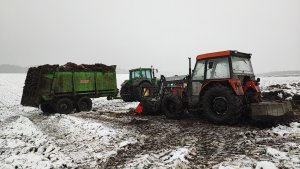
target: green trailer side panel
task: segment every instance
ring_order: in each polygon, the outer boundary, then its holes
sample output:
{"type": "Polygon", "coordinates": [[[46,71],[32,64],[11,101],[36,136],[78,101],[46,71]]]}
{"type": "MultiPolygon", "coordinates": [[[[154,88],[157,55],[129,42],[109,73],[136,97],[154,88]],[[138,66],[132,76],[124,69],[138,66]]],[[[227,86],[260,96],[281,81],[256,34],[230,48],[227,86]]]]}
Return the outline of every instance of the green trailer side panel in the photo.
{"type": "Polygon", "coordinates": [[[114,72],[97,72],[96,75],[96,84],[98,92],[100,90],[116,90],[117,87],[116,82],[116,73],[114,72]]]}
{"type": "Polygon", "coordinates": [[[53,87],[54,93],[68,93],[73,92],[72,77],[72,72],[56,72],[55,74],[55,78],[53,83],[53,87]]]}
{"type": "Polygon", "coordinates": [[[74,72],[74,88],[75,92],[95,92],[95,73],[93,72],[74,72]]]}

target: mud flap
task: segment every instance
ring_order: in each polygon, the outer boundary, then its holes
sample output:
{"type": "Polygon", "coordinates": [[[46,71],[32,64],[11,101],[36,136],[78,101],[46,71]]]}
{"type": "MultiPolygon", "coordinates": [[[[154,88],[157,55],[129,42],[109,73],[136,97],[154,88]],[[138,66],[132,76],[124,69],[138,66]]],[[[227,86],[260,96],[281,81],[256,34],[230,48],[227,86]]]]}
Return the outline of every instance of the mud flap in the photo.
{"type": "Polygon", "coordinates": [[[292,118],[294,115],[291,102],[287,101],[283,101],[285,102],[267,102],[255,103],[251,104],[251,118],[254,120],[265,121],[284,120],[282,119],[292,118]]]}

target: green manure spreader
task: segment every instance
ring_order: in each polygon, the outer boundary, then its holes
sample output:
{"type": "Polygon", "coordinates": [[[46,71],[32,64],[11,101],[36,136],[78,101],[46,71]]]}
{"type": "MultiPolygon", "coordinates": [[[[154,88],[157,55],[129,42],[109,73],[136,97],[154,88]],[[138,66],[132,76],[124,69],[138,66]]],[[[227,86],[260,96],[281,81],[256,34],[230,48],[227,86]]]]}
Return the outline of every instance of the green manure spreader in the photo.
{"type": "Polygon", "coordinates": [[[91,98],[105,97],[109,100],[117,96],[118,92],[116,78],[116,65],[110,66],[102,64],[87,65],[87,64],[78,65],[73,63],[68,63],[62,66],[56,65],[45,65],[29,68],[28,70],[22,97],[21,102],[22,106],[40,107],[43,112],[51,113],[53,112],[69,114],[75,109],[78,111],[90,111],[92,108],[92,103],[91,98]]]}

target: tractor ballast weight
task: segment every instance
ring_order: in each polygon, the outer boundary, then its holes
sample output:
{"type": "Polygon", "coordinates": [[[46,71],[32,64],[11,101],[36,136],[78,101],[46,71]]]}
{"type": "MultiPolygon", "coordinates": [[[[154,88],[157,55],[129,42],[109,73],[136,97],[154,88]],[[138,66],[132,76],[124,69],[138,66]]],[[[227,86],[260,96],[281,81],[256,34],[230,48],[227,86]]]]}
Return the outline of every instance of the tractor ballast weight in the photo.
{"type": "Polygon", "coordinates": [[[204,114],[209,121],[219,124],[233,124],[239,121],[240,117],[244,114],[254,120],[278,118],[288,115],[293,115],[293,113],[290,102],[262,102],[261,93],[259,86],[260,78],[256,79],[251,64],[251,54],[228,50],[230,51],[225,51],[205,54],[197,56],[195,67],[191,72],[191,62],[189,57],[189,74],[176,80],[169,78],[161,78],[161,85],[158,93],[153,97],[142,99],[141,104],[144,113],[155,113],[162,112],[168,117],[177,119],[182,117],[184,112],[197,110],[197,112],[204,114]],[[155,104],[155,109],[153,108],[155,104]]]}

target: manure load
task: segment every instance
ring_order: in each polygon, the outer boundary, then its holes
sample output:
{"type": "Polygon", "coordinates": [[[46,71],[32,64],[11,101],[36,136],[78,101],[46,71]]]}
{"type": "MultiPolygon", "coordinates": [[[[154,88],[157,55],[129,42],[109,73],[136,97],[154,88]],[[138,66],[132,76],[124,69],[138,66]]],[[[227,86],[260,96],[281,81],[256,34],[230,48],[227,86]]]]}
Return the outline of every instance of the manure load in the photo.
{"type": "Polygon", "coordinates": [[[116,65],[110,66],[102,64],[95,64],[91,65],[87,64],[78,65],[70,62],[64,65],[43,65],[29,68],[27,73],[21,101],[22,106],[40,107],[43,112],[48,112],[69,113],[76,109],[76,111],[90,111],[92,108],[92,103],[91,98],[103,97],[107,97],[107,99],[111,99],[117,96],[118,92],[116,78],[116,65]]]}

